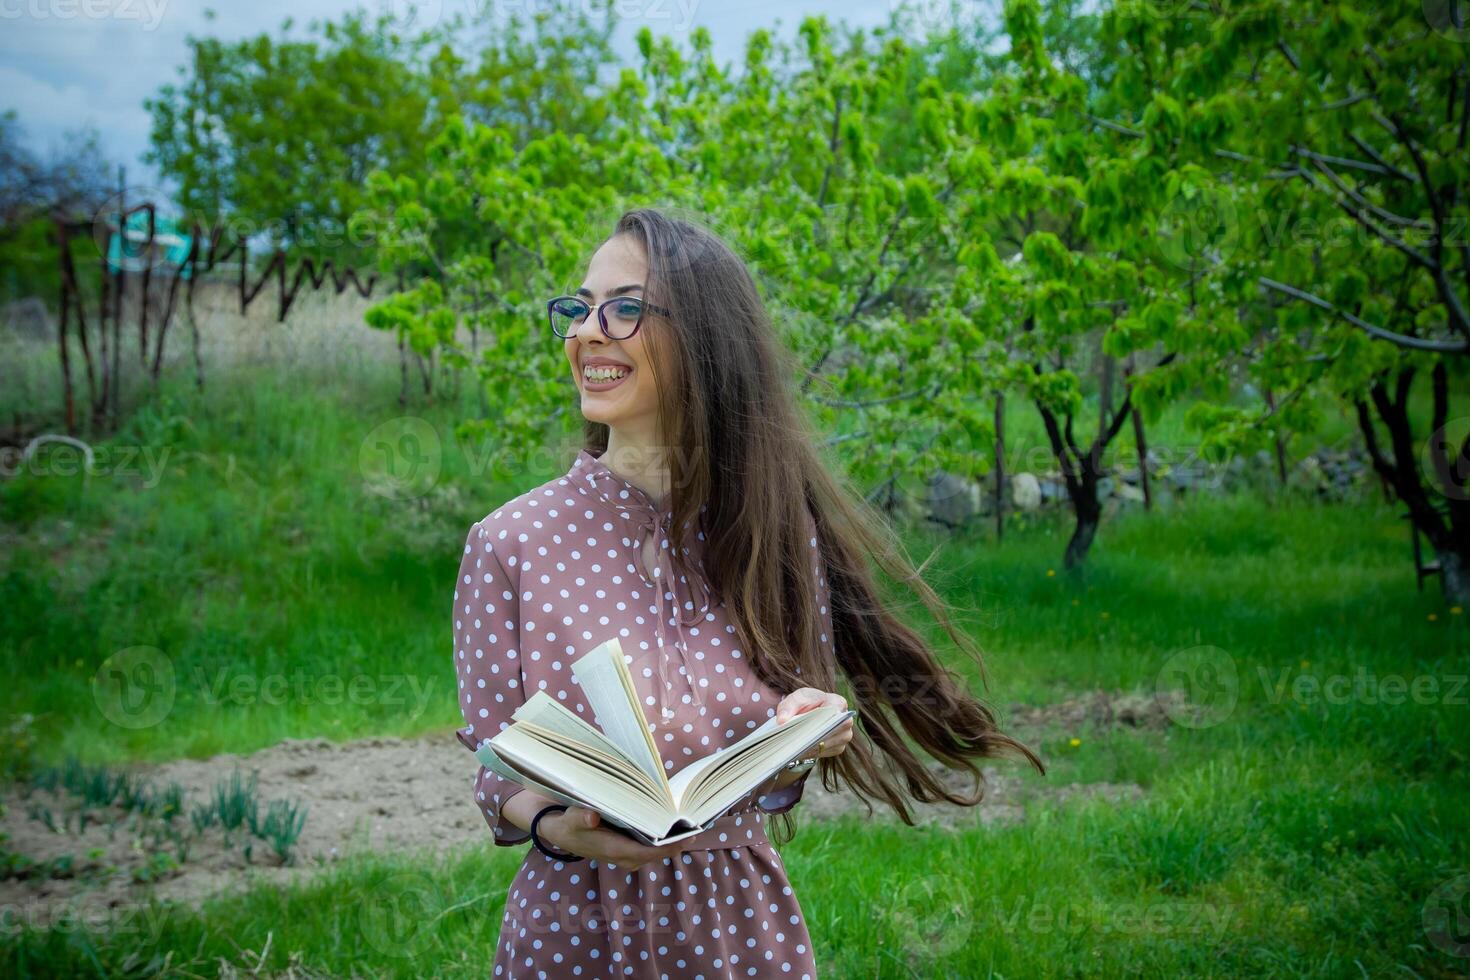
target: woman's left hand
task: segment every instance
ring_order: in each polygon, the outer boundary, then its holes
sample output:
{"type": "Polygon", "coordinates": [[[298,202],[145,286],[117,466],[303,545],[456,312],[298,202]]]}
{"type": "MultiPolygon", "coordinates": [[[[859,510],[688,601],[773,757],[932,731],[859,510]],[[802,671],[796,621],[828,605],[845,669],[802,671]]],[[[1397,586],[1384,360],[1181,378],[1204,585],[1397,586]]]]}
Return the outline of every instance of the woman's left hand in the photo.
{"type": "MultiPolygon", "coordinates": [[[[783,724],[799,714],[824,706],[831,706],[841,710],[847,710],[847,702],[841,695],[808,687],[798,689],[782,698],[777,707],[776,718],[778,724],[783,724]]],[[[817,756],[828,757],[841,755],[854,736],[854,720],[850,718],[823,739],[817,756]]]]}

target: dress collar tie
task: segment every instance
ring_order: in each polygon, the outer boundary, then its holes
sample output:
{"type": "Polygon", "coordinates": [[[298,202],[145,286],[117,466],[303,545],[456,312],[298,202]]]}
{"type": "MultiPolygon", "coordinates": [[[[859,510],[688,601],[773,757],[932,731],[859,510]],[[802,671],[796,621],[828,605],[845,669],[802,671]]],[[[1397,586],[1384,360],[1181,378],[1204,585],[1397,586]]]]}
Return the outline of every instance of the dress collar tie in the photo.
{"type": "Polygon", "coordinates": [[[674,719],[678,698],[675,677],[683,673],[693,705],[704,705],[704,671],[700,660],[689,652],[683,629],[703,621],[711,606],[711,591],[699,557],[690,553],[692,541],[679,548],[683,555],[675,555],[676,546],[670,534],[672,507],[658,508],[645,491],[610,470],[602,460],[585,449],[579,452],[570,475],[580,491],[598,498],[632,526],[628,530],[634,540],[634,566],[647,583],[642,551],[648,536],[658,534],[657,558],[652,586],[655,593],[657,657],[659,683],[655,685],[661,720],[666,724],[674,719]]]}

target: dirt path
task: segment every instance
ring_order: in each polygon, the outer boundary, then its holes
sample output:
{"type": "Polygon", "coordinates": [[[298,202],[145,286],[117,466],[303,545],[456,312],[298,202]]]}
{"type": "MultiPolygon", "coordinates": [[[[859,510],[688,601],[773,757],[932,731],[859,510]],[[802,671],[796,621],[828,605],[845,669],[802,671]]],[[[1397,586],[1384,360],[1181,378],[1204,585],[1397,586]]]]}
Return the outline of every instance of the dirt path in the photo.
{"type": "MultiPolygon", "coordinates": [[[[217,827],[191,838],[186,859],[177,867],[156,867],[155,852],[175,847],[150,836],[159,820],[143,821],[118,809],[84,828],[53,829],[76,804],[70,795],[8,787],[0,795],[5,850],[35,861],[70,860],[65,876],[34,874],[0,880],[0,913],[30,924],[54,923],[64,916],[97,923],[152,896],[186,902],[257,881],[295,881],[353,853],[445,852],[474,846],[488,839],[487,829],[470,796],[476,764],[471,754],[450,733],[411,740],[374,739],[339,745],[323,739],[291,740],[246,756],[222,755],[206,760],[182,760],[136,770],[160,787],[174,781],[183,786],[186,800],[207,800],[217,781],[237,769],[256,776],[261,805],[280,798],[304,802],[308,814],[292,866],[281,867],[266,844],[241,832],[227,843],[217,827]],[[242,846],[252,842],[252,860],[247,862],[242,846]],[[39,814],[49,810],[52,828],[39,814]]],[[[986,768],[987,799],[974,809],[919,804],[914,810],[918,823],[952,826],[996,825],[1020,821],[1035,807],[1057,807],[1074,798],[1100,796],[1117,801],[1141,798],[1138,785],[1101,783],[1052,785],[1022,778],[1018,767],[986,768]]],[[[1128,727],[1160,729],[1169,726],[1168,713],[1151,700],[1097,692],[1044,708],[1013,707],[1009,714],[1020,737],[1035,744],[1051,733],[1128,727]]],[[[868,811],[850,792],[830,793],[812,778],[797,813],[808,822],[868,811]]],[[[936,766],[935,770],[963,792],[969,784],[936,766]]],[[[877,809],[874,819],[896,820],[887,809],[877,809]]],[[[179,827],[190,827],[187,814],[176,819],[179,827]]]]}

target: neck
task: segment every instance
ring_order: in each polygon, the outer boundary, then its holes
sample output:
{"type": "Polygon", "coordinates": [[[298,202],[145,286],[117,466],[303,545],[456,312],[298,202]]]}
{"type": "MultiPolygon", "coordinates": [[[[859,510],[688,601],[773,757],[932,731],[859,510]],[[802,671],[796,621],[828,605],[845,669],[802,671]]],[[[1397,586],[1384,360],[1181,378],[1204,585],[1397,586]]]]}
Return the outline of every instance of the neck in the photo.
{"type": "Polygon", "coordinates": [[[607,448],[599,459],[612,472],[645,492],[657,507],[667,507],[670,501],[666,499],[669,491],[670,479],[666,455],[662,445],[655,440],[631,437],[615,428],[610,428],[607,448]]]}

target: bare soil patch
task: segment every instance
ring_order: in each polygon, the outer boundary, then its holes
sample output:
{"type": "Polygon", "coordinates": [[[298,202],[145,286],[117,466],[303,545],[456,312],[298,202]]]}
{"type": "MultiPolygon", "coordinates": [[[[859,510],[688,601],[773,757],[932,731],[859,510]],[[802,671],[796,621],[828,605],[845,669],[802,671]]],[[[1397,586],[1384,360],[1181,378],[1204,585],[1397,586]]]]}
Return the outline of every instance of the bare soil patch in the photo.
{"type": "Polygon", "coordinates": [[[1092,691],[1049,705],[1012,705],[1007,716],[1008,722],[1017,728],[1045,733],[1058,730],[1074,733],[1084,730],[1101,731],[1120,728],[1162,731],[1176,724],[1178,719],[1187,719],[1195,706],[1190,705],[1186,693],[1180,690],[1169,690],[1150,695],[1117,691],[1092,691]]]}
{"type": "MultiPolygon", "coordinates": [[[[78,803],[63,791],[26,791],[15,785],[0,790],[0,830],[6,850],[34,861],[62,860],[70,865],[63,876],[36,873],[0,880],[0,911],[16,922],[41,925],[65,919],[105,923],[110,917],[154,898],[190,902],[257,882],[295,882],[353,853],[441,853],[482,845],[490,838],[471,797],[476,761],[450,733],[416,739],[381,738],[341,744],[322,739],[290,740],[251,755],[222,755],[206,760],[184,760],[133,769],[160,787],[176,781],[185,791],[186,812],[175,820],[188,829],[187,802],[207,800],[217,783],[237,770],[256,777],[260,802],[287,798],[305,804],[308,818],[289,865],[283,865],[266,844],[238,831],[227,841],[218,826],[191,838],[185,859],[176,867],[160,866],[156,853],[177,848],[155,836],[159,821],[120,810],[92,812],[88,827],[61,826],[78,803]],[[51,826],[37,816],[38,808],[50,809],[51,826]],[[246,842],[253,844],[249,861],[243,851],[246,842]]],[[[1098,797],[1120,802],[1142,798],[1143,790],[1135,784],[1055,784],[1023,778],[1018,769],[986,767],[984,800],[972,809],[943,804],[914,804],[915,823],[953,828],[1012,824],[1036,809],[1061,806],[1074,799],[1098,797]]],[[[1159,729],[1170,724],[1167,711],[1153,699],[1096,692],[1043,708],[1016,706],[1010,712],[1011,728],[1024,740],[1058,727],[1071,732],[1083,726],[1159,729]]],[[[866,804],[849,791],[828,792],[816,777],[809,779],[797,816],[806,824],[850,814],[868,817],[866,804]]],[[[933,763],[934,772],[958,794],[969,795],[972,781],[933,763]]],[[[871,819],[897,820],[887,807],[876,807],[871,819]]]]}

